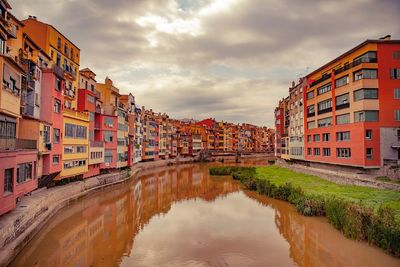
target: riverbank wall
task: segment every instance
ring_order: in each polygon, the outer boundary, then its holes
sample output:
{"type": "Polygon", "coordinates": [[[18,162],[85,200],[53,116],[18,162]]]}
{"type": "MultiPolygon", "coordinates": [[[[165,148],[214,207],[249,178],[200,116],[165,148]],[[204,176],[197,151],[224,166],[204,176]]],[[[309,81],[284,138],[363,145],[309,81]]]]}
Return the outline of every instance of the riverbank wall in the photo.
{"type": "MultiPolygon", "coordinates": [[[[196,162],[195,158],[176,158],[165,160],[142,162],[136,164],[130,169],[119,171],[112,173],[99,175],[83,180],[56,187],[39,189],[22,198],[18,204],[16,209],[0,217],[0,266],[7,266],[25,246],[60,209],[66,206],[72,201],[95,191],[133,179],[142,171],[160,168],[167,166],[182,164],[187,164],[196,162]]],[[[210,161],[235,161],[235,156],[220,156],[215,158],[210,159],[210,161]]],[[[257,154],[253,155],[245,155],[240,158],[246,159],[255,158],[261,159],[270,157],[266,154],[257,154]]]]}

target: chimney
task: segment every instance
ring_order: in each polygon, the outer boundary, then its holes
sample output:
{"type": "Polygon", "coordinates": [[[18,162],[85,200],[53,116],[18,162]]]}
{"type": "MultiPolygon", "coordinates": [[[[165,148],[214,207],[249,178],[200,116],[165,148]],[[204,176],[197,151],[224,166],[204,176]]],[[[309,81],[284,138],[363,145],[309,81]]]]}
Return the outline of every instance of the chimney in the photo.
{"type": "Polygon", "coordinates": [[[387,35],[385,36],[380,38],[380,40],[391,40],[391,35],[387,35]]]}

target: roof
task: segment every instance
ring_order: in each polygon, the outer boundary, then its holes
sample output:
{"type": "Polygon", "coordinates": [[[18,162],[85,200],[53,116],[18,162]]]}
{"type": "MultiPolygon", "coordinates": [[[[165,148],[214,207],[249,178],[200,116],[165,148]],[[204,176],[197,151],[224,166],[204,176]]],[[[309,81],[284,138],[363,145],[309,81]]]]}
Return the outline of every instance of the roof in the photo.
{"type": "Polygon", "coordinates": [[[330,65],[336,61],[337,61],[347,56],[356,51],[362,47],[368,44],[376,43],[395,44],[400,44],[400,40],[385,40],[381,39],[377,40],[373,39],[367,39],[367,40],[363,42],[351,49],[334,59],[325,64],[317,69],[306,75],[308,77],[322,70],[330,65]]]}
{"type": "Polygon", "coordinates": [[[33,18],[27,18],[29,19],[22,20],[22,23],[30,20],[33,21],[37,22],[50,27],[56,31],[67,40],[72,44],[80,51],[80,48],[73,42],[63,34],[56,28],[50,24],[48,24],[33,18]]]}

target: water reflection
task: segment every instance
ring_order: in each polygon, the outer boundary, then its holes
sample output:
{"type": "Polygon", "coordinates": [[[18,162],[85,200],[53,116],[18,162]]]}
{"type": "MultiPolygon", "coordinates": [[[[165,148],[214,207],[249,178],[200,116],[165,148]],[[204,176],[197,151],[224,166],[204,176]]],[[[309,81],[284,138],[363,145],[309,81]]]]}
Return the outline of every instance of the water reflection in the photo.
{"type": "Polygon", "coordinates": [[[301,216],[287,203],[259,196],[253,192],[242,191],[240,185],[229,178],[209,178],[207,165],[198,164],[168,167],[157,171],[149,171],[141,175],[140,179],[93,194],[72,203],[57,214],[19,255],[11,266],[185,266],[376,266],[400,266],[399,261],[368,245],[346,239],[322,218],[309,218],[301,216]]]}

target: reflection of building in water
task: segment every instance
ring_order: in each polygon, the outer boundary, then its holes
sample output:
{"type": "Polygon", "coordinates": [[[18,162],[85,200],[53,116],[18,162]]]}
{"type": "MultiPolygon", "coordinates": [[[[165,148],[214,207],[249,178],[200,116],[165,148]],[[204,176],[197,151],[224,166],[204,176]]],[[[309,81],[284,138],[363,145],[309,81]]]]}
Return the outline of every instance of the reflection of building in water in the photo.
{"type": "Polygon", "coordinates": [[[31,242],[25,250],[24,255],[16,265],[25,266],[33,262],[40,266],[114,266],[125,255],[132,251],[134,239],[138,233],[150,220],[153,216],[167,213],[173,203],[187,199],[201,198],[210,201],[216,198],[238,190],[240,185],[224,178],[211,179],[206,169],[197,165],[185,165],[172,167],[160,172],[148,173],[130,184],[124,184],[120,187],[111,189],[81,200],[67,209],[60,212],[45,229],[38,239],[31,242]],[[51,244],[42,246],[43,240],[51,244]]]}

